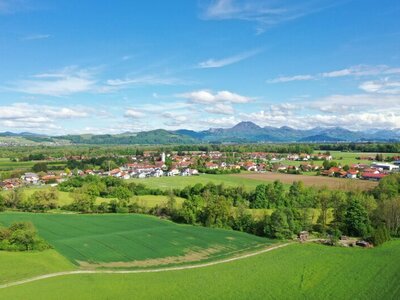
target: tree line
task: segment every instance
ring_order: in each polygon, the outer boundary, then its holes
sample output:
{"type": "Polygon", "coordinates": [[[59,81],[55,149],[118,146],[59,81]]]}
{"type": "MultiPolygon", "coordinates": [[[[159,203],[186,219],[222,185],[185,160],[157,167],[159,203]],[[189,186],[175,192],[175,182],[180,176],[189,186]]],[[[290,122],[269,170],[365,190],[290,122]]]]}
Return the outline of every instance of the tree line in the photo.
{"type": "Polygon", "coordinates": [[[305,230],[330,236],[333,242],[343,235],[360,237],[369,240],[375,244],[379,244],[387,240],[389,236],[400,237],[400,174],[393,174],[382,179],[377,187],[371,191],[345,191],[322,188],[307,187],[301,182],[295,182],[287,188],[279,181],[259,185],[253,190],[247,190],[242,186],[230,187],[223,184],[198,184],[168,191],[148,188],[144,185],[125,181],[112,177],[100,177],[94,176],[74,177],[59,185],[58,190],[70,192],[72,203],[63,206],[58,204],[58,193],[56,189],[34,191],[28,198],[24,196],[22,190],[17,189],[0,198],[0,209],[16,209],[37,212],[41,212],[56,208],[84,213],[144,213],[167,217],[176,222],[212,227],[231,229],[272,238],[290,238],[305,230]],[[150,208],[144,206],[134,197],[140,195],[165,195],[169,198],[166,204],[150,208]],[[177,206],[175,197],[184,198],[183,205],[177,206]],[[98,203],[98,197],[112,199],[98,203]]]}

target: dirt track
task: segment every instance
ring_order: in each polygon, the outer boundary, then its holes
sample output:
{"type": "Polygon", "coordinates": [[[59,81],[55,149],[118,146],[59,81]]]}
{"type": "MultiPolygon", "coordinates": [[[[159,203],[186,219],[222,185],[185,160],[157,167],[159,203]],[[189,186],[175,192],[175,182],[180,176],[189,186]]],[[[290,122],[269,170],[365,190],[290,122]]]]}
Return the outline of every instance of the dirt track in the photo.
{"type": "Polygon", "coordinates": [[[232,175],[236,176],[249,179],[262,180],[270,182],[275,180],[279,180],[283,183],[287,184],[291,184],[295,181],[301,181],[307,186],[312,186],[321,187],[325,186],[332,189],[351,190],[359,189],[362,190],[366,190],[374,188],[378,183],[370,181],[356,179],[336,178],[320,176],[297,175],[278,173],[269,172],[265,173],[260,173],[244,174],[232,175]]]}
{"type": "Polygon", "coordinates": [[[271,251],[287,246],[294,243],[286,243],[266,248],[258,251],[245,254],[239,256],[217,261],[206,263],[194,265],[182,266],[166,268],[154,269],[132,270],[116,270],[118,271],[110,270],[84,270],[68,271],[48,274],[37,276],[30,278],[8,283],[0,285],[0,289],[21,285],[32,282],[46,279],[51,278],[63,276],[85,274],[125,274],[148,273],[154,273],[192,269],[202,268],[211,266],[230,262],[247,258],[271,251]]]}

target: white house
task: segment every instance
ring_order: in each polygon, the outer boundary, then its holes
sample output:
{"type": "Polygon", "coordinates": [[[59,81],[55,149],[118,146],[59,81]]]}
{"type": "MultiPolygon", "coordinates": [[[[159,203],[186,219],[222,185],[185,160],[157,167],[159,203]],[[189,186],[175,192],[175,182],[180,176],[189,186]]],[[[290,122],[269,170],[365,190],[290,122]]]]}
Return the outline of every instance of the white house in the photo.
{"type": "Polygon", "coordinates": [[[176,176],[180,174],[180,171],[179,170],[175,168],[175,169],[170,170],[167,174],[167,176],[176,176]]]}
{"type": "Polygon", "coordinates": [[[21,176],[21,178],[25,183],[30,184],[38,184],[40,179],[38,174],[32,173],[25,173],[25,174],[21,176]]]}

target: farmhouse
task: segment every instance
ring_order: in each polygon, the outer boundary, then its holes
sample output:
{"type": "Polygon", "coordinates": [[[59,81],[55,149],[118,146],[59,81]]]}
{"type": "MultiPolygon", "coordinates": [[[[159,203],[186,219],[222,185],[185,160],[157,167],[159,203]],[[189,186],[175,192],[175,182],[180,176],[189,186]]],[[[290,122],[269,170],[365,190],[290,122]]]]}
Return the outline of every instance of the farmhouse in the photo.
{"type": "Polygon", "coordinates": [[[25,174],[21,176],[21,178],[25,183],[30,184],[38,184],[40,179],[38,174],[32,173],[25,173],[25,174]]]}
{"type": "Polygon", "coordinates": [[[369,180],[378,181],[385,177],[386,175],[387,177],[387,174],[377,173],[379,174],[373,173],[369,173],[366,172],[362,173],[361,177],[366,180],[369,180]]]}
{"type": "Polygon", "coordinates": [[[216,169],[220,168],[219,167],[218,164],[211,162],[206,162],[205,164],[206,168],[211,170],[216,169]]]}

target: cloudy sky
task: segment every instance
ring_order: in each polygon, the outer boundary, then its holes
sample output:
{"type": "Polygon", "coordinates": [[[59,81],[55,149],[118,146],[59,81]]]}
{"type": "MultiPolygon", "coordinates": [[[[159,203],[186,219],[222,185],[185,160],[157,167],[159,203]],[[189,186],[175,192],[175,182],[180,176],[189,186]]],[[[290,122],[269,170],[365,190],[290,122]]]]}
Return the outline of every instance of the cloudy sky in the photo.
{"type": "Polygon", "coordinates": [[[162,128],[169,129],[185,128],[198,130],[213,127],[229,127],[241,121],[252,121],[262,126],[289,126],[302,129],[318,126],[340,126],[355,130],[374,128],[400,128],[400,2],[391,0],[246,0],[154,0],[138,1],[118,0],[114,1],[98,0],[0,0],[0,131],[26,131],[53,134],[78,133],[114,133],[162,128]]]}

